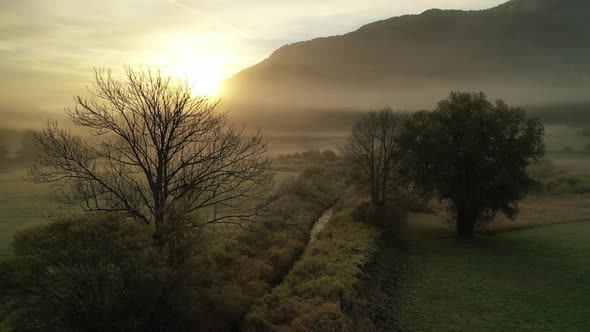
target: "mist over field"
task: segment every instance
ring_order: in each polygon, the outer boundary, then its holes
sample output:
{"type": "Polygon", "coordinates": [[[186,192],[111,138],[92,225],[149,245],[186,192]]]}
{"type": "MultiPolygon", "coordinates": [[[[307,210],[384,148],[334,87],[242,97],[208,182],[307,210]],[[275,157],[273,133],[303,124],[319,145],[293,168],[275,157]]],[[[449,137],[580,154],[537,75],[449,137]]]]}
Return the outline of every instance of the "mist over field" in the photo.
{"type": "Polygon", "coordinates": [[[590,273],[590,3],[585,0],[448,0],[287,1],[107,0],[98,2],[22,0],[0,3],[0,310],[0,331],[522,331],[589,331],[590,273]]]}
{"type": "MultiPolygon", "coordinates": [[[[508,2],[492,8],[471,11],[451,10],[429,10],[424,13],[391,18],[364,25],[349,33],[290,43],[279,48],[262,61],[230,76],[221,83],[222,109],[253,125],[259,125],[282,142],[287,137],[301,136],[301,140],[309,141],[313,137],[324,141],[325,136],[342,137],[357,115],[372,109],[388,106],[401,111],[429,110],[450,91],[485,91],[492,100],[500,98],[514,105],[526,108],[532,115],[539,116],[549,124],[573,126],[575,131],[587,125],[590,101],[586,93],[590,87],[590,51],[587,33],[588,4],[583,1],[522,0],[508,2]]],[[[84,86],[90,83],[78,77],[78,83],[59,95],[62,104],[35,103],[38,97],[20,98],[10,104],[0,104],[0,111],[3,115],[2,128],[39,128],[47,117],[62,118],[64,108],[72,105],[70,95],[84,92],[84,86]]],[[[58,89],[59,85],[44,83],[47,88],[58,89]]],[[[551,149],[563,149],[557,144],[551,144],[551,149]]],[[[299,149],[310,145],[305,142],[299,149]]],[[[14,100],[13,96],[4,101],[14,100]]]]}

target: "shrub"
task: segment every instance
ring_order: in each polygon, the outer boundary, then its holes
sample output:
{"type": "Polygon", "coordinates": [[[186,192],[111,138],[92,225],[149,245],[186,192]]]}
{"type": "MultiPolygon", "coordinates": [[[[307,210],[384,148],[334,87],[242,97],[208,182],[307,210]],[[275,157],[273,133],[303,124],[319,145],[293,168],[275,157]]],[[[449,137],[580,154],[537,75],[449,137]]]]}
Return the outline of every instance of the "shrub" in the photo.
{"type": "Polygon", "coordinates": [[[339,332],[347,329],[349,324],[346,316],[342,311],[338,303],[319,303],[316,305],[312,305],[305,307],[303,316],[296,318],[291,325],[290,329],[294,331],[306,331],[329,332],[339,332]]]}
{"type": "Polygon", "coordinates": [[[590,193],[590,180],[587,178],[577,177],[573,176],[563,175],[545,182],[544,186],[548,192],[555,194],[585,194],[590,193]]]}
{"type": "Polygon", "coordinates": [[[368,222],[372,223],[375,219],[377,214],[377,210],[375,206],[369,202],[364,202],[358,206],[352,211],[351,215],[354,220],[358,222],[368,222]]]}
{"type": "Polygon", "coordinates": [[[394,226],[402,223],[406,221],[407,217],[406,211],[391,204],[383,206],[376,207],[369,202],[364,202],[358,206],[351,212],[351,216],[355,221],[360,222],[368,223],[384,227],[394,226]]]}
{"type": "Polygon", "coordinates": [[[322,154],[319,150],[311,149],[306,151],[301,154],[302,158],[303,158],[310,161],[317,162],[321,162],[322,160],[322,154]]]}
{"type": "Polygon", "coordinates": [[[3,306],[2,316],[8,325],[17,330],[69,330],[92,331],[140,331],[149,330],[163,287],[163,279],[168,272],[152,246],[152,234],[150,228],[120,217],[107,216],[94,219],[76,219],[56,222],[24,231],[17,235],[13,244],[15,257],[0,266],[0,296],[3,306]]]}
{"type": "Polygon", "coordinates": [[[569,146],[567,146],[563,148],[562,151],[562,152],[569,153],[573,153],[574,151],[573,147],[569,146]]]}
{"type": "Polygon", "coordinates": [[[428,199],[419,195],[411,190],[398,190],[390,194],[391,198],[388,204],[390,206],[394,206],[400,209],[408,212],[421,213],[431,213],[432,209],[429,205],[428,199]]]}
{"type": "Polygon", "coordinates": [[[329,149],[322,151],[315,149],[311,149],[303,152],[299,152],[292,154],[279,154],[275,159],[281,161],[286,161],[303,160],[308,162],[317,163],[332,163],[338,160],[338,156],[334,151],[329,149]]]}
{"type": "Polygon", "coordinates": [[[322,157],[324,161],[331,162],[335,161],[337,158],[337,156],[335,152],[331,150],[324,150],[322,153],[322,157]]]}
{"type": "Polygon", "coordinates": [[[563,173],[563,171],[556,167],[552,161],[545,159],[537,164],[529,166],[526,171],[534,178],[538,180],[545,180],[559,175],[563,173]]]}
{"type": "Polygon", "coordinates": [[[312,178],[318,177],[325,176],[327,172],[326,168],[325,168],[321,166],[312,166],[305,169],[302,174],[302,177],[305,178],[314,179],[312,178]]]}

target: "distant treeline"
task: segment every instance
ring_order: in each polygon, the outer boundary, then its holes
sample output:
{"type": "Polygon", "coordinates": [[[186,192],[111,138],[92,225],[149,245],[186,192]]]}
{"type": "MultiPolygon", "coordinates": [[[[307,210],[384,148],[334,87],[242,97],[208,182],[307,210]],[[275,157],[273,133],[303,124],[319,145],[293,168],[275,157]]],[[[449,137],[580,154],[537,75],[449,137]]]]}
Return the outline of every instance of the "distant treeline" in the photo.
{"type": "MultiPolygon", "coordinates": [[[[347,131],[367,111],[359,110],[302,109],[298,110],[260,112],[256,115],[248,114],[249,118],[242,119],[245,122],[260,125],[268,131],[274,131],[297,132],[304,131],[308,132],[331,131],[347,131]]],[[[571,103],[523,106],[531,116],[538,117],[546,124],[558,124],[576,127],[590,127],[590,102],[581,102],[575,103],[571,103]]],[[[393,109],[397,109],[394,105],[390,105],[393,109]]]]}
{"type": "MultiPolygon", "coordinates": [[[[296,132],[347,131],[365,112],[358,110],[339,110],[325,109],[319,110],[295,110],[258,113],[245,121],[251,124],[260,125],[272,132],[296,132]]],[[[531,116],[539,117],[545,124],[564,125],[581,129],[580,134],[584,136],[590,136],[590,102],[579,102],[548,105],[524,106],[531,116]]],[[[38,153],[34,138],[34,129],[22,129],[0,128],[0,164],[15,163],[15,164],[32,162],[38,153]]],[[[281,135],[274,137],[273,141],[287,140],[294,141],[293,137],[281,135]]],[[[306,137],[311,140],[318,140],[318,137],[306,137]]],[[[297,136],[300,140],[306,138],[297,136]]]]}
{"type": "Polygon", "coordinates": [[[235,115],[239,122],[243,122],[249,125],[257,125],[262,127],[269,131],[297,132],[304,131],[337,131],[348,130],[367,110],[353,109],[312,109],[302,108],[300,109],[271,109],[254,112],[245,112],[235,115]]]}
{"type": "Polygon", "coordinates": [[[23,130],[0,128],[0,165],[13,164],[26,164],[34,161],[39,154],[40,150],[35,139],[35,131],[31,130],[23,130]]]}
{"type": "Polygon", "coordinates": [[[561,104],[536,106],[526,107],[527,111],[533,116],[538,116],[545,124],[558,124],[576,127],[590,127],[590,102],[581,102],[579,103],[567,103],[561,104]]]}
{"type": "Polygon", "coordinates": [[[319,163],[330,162],[336,161],[339,157],[333,150],[328,149],[321,151],[317,149],[310,149],[303,152],[298,152],[291,154],[281,154],[276,157],[276,160],[302,160],[319,163]]]}

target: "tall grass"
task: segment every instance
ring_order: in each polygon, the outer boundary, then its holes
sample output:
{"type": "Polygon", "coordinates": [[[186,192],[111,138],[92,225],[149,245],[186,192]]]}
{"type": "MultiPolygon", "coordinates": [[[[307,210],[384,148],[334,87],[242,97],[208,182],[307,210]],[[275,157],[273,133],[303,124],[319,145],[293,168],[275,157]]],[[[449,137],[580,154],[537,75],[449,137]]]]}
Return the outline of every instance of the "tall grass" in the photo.
{"type": "Polygon", "coordinates": [[[306,249],[304,254],[287,276],[283,283],[256,303],[245,319],[245,329],[251,331],[336,331],[351,330],[351,323],[345,311],[353,305],[357,295],[355,287],[359,280],[363,267],[370,261],[377,249],[376,242],[379,233],[377,228],[369,223],[355,220],[351,215],[352,209],[344,209],[337,213],[326,226],[315,241],[306,249]]]}
{"type": "Polygon", "coordinates": [[[256,220],[248,231],[244,231],[234,240],[221,242],[211,248],[209,254],[199,258],[206,281],[195,289],[200,293],[201,302],[195,315],[201,329],[218,331],[239,329],[246,314],[254,302],[268,293],[283,280],[303,251],[309,238],[311,229],[316,220],[329,206],[333,205],[342,189],[342,184],[339,176],[324,169],[314,168],[293,179],[286,179],[280,186],[268,206],[268,212],[256,220]]]}

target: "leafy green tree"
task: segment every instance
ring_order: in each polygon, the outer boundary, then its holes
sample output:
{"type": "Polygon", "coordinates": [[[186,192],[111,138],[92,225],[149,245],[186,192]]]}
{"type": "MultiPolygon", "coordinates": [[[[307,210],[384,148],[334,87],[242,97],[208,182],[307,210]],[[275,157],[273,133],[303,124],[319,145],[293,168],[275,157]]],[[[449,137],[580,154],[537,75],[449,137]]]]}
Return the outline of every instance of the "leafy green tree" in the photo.
{"type": "Polygon", "coordinates": [[[416,112],[407,123],[398,137],[400,166],[399,171],[402,177],[423,193],[449,202],[450,209],[455,218],[458,234],[471,237],[478,222],[491,221],[499,211],[513,220],[518,213],[518,201],[524,197],[533,182],[526,169],[531,163],[539,161],[544,156],[544,128],[539,120],[528,118],[524,110],[510,107],[504,102],[500,100],[495,103],[489,102],[483,93],[452,92],[449,97],[439,102],[435,112],[416,112]]]}

